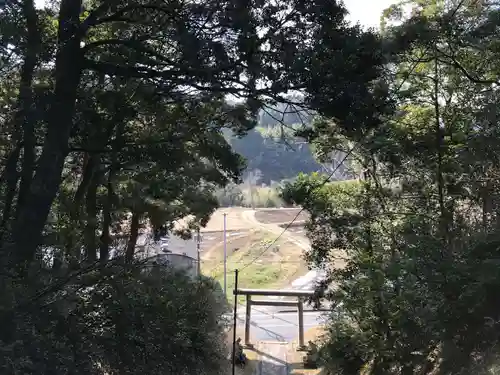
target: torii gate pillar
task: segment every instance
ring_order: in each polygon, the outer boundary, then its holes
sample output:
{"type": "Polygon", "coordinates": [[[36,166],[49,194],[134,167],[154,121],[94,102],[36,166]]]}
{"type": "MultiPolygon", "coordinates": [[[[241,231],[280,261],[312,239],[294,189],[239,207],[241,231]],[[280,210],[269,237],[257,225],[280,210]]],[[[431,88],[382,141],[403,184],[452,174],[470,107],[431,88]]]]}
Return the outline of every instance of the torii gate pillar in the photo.
{"type": "Polygon", "coordinates": [[[246,289],[238,289],[233,292],[236,295],[245,295],[246,299],[245,339],[244,340],[246,346],[251,346],[250,340],[251,310],[252,305],[273,306],[278,306],[297,307],[298,317],[298,326],[299,350],[305,348],[304,337],[304,312],[303,305],[305,297],[311,297],[314,295],[314,291],[310,290],[268,290],[246,289]],[[296,297],[297,301],[283,301],[261,300],[253,300],[251,296],[269,296],[296,297]]]}

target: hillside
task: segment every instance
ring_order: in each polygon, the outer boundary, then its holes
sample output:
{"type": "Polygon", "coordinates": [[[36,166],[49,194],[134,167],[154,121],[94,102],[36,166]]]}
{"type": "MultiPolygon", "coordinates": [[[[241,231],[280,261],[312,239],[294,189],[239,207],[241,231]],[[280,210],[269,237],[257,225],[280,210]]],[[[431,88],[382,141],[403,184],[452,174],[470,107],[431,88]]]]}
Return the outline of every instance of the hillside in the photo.
{"type": "Polygon", "coordinates": [[[296,139],[287,139],[286,143],[265,133],[269,129],[261,128],[257,128],[250,131],[249,134],[242,138],[233,137],[230,142],[235,151],[245,157],[247,161],[247,172],[253,172],[260,171],[258,181],[254,181],[255,184],[260,183],[264,183],[269,185],[272,181],[280,181],[285,179],[294,178],[299,172],[309,173],[321,170],[321,165],[317,163],[313,156],[309,146],[296,139]]]}
{"type": "Polygon", "coordinates": [[[250,176],[251,184],[259,184],[263,183],[269,185],[273,181],[278,181],[293,178],[300,172],[309,173],[321,170],[322,166],[316,161],[310,146],[302,139],[294,137],[292,128],[297,128],[303,124],[308,125],[312,122],[312,117],[307,115],[294,113],[286,113],[286,106],[280,105],[275,111],[269,110],[259,112],[257,128],[250,130],[246,136],[239,137],[227,132],[226,136],[233,149],[247,160],[247,178],[250,176]]]}

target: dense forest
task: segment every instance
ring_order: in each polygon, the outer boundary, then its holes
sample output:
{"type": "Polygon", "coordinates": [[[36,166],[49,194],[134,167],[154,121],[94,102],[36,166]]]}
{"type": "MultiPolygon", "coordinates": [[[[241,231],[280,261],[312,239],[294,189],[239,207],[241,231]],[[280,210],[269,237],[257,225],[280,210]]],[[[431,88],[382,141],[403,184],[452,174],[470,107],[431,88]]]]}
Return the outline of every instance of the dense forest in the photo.
{"type": "Polygon", "coordinates": [[[387,105],[375,118],[350,124],[322,116],[311,133],[311,141],[321,149],[344,148],[360,168],[361,176],[357,181],[330,182],[321,174],[302,175],[282,191],[285,201],[303,206],[311,215],[307,227],[313,250],[306,255],[311,264],[328,270],[328,276],[318,288],[318,298],[332,301],[337,307],[331,312],[326,340],[321,352],[323,363],[331,374],[499,374],[500,307],[497,296],[500,285],[499,261],[500,247],[499,165],[500,75],[500,3],[493,1],[403,1],[394,5],[384,13],[381,34],[387,40],[404,40],[405,50],[392,56],[386,70],[381,73],[387,89],[387,105]]]}
{"type": "Polygon", "coordinates": [[[320,361],[328,374],[413,375],[499,374],[500,360],[499,254],[500,248],[499,161],[500,2],[491,0],[417,0],[397,2],[383,14],[380,32],[347,23],[343,4],[330,0],[204,0],[54,0],[35,6],[34,0],[5,0],[0,11],[0,373],[16,375],[135,375],[223,375],[229,370],[226,309],[214,280],[145,261],[137,244],[141,234],[157,239],[183,218],[185,236],[206,224],[219,203],[219,191],[243,184],[295,178],[284,185],[280,194],[287,204],[302,205],[311,215],[306,227],[313,248],[304,255],[311,266],[326,269],[328,276],[317,289],[317,301],[332,300],[320,361]],[[341,172],[357,179],[332,182],[341,172]],[[311,115],[299,117],[297,107],[311,115]]]}

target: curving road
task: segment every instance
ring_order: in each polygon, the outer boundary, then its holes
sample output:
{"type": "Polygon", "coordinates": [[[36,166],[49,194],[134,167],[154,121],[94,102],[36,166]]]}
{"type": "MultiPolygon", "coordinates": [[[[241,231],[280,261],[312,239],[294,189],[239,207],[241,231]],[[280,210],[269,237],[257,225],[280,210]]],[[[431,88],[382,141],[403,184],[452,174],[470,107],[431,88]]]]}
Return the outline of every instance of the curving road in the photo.
{"type": "MultiPolygon", "coordinates": [[[[251,338],[256,341],[268,341],[289,342],[298,338],[298,318],[296,309],[292,307],[260,306],[253,306],[251,316],[251,338]]],[[[306,237],[291,231],[283,232],[283,227],[276,223],[263,223],[256,219],[255,210],[243,209],[234,209],[230,211],[228,221],[233,229],[259,228],[270,233],[276,237],[280,235],[289,241],[294,243],[305,251],[309,251],[310,245],[306,237]]],[[[149,256],[162,253],[163,248],[166,247],[174,253],[185,254],[193,258],[196,258],[196,243],[194,239],[186,241],[174,236],[156,243],[148,244],[148,239],[146,235],[140,235],[139,243],[147,246],[149,256]]],[[[312,270],[292,282],[286,289],[313,290],[316,283],[323,277],[322,271],[312,270]]],[[[304,322],[305,331],[322,323],[322,314],[318,311],[312,311],[312,306],[305,305],[304,322]]],[[[245,306],[238,305],[238,324],[243,328],[245,320],[245,306]]],[[[266,297],[273,300],[283,297],[266,297]]],[[[222,224],[217,222],[215,226],[222,224]]],[[[293,217],[294,215],[284,215],[293,217]]],[[[264,297],[259,297],[261,301],[264,297]]]]}
{"type": "MultiPolygon", "coordinates": [[[[298,337],[298,317],[296,309],[272,306],[253,306],[251,314],[251,338],[255,341],[269,341],[288,342],[294,340],[298,337]]],[[[269,232],[276,236],[280,235],[308,252],[310,248],[308,240],[303,236],[298,235],[291,232],[283,232],[283,228],[277,224],[273,223],[263,223],[258,221],[255,216],[255,210],[247,210],[242,212],[241,216],[250,226],[259,228],[269,232]]],[[[312,290],[317,282],[325,276],[321,270],[311,270],[307,274],[300,277],[293,281],[287,289],[312,290]]],[[[304,330],[320,325],[324,319],[321,312],[317,311],[306,311],[312,310],[312,306],[305,306],[304,319],[304,330]]],[[[244,306],[238,305],[238,323],[244,326],[245,318],[244,306]]],[[[281,299],[284,297],[268,297],[268,299],[281,299]]]]}

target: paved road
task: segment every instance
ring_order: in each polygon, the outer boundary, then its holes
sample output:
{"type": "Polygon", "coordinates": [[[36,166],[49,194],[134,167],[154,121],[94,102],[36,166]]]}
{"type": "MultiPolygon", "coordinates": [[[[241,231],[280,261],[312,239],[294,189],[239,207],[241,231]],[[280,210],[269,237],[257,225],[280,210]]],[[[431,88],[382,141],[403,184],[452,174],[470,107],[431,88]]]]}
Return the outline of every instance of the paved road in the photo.
{"type": "MultiPolygon", "coordinates": [[[[287,341],[296,340],[298,336],[298,319],[297,312],[283,312],[283,310],[295,309],[275,306],[253,306],[251,316],[251,335],[253,340],[268,340],[287,341]]],[[[311,270],[307,274],[300,277],[293,281],[286,289],[313,290],[317,282],[324,278],[324,273],[320,270],[311,270]]],[[[264,223],[260,222],[256,219],[254,210],[249,210],[242,213],[242,218],[255,227],[259,227],[276,235],[281,235],[284,229],[273,223],[264,223]]],[[[316,311],[304,312],[304,330],[320,325],[322,321],[322,313],[316,311]]],[[[282,235],[306,251],[310,249],[309,241],[303,235],[287,231],[282,235]]],[[[242,325],[244,324],[245,314],[243,305],[241,307],[242,313],[238,314],[242,325]]],[[[290,297],[267,297],[272,300],[282,300],[290,297]]],[[[312,309],[312,306],[305,305],[304,309],[312,309]]],[[[259,300],[267,299],[265,297],[259,297],[259,300]]]]}
{"type": "Polygon", "coordinates": [[[259,363],[254,372],[255,375],[288,375],[290,371],[287,355],[288,348],[286,344],[281,343],[259,342],[256,348],[259,355],[259,363]]]}
{"type": "MultiPolygon", "coordinates": [[[[298,319],[297,312],[289,312],[296,308],[269,306],[253,306],[251,316],[251,335],[253,340],[268,340],[284,342],[296,340],[298,336],[298,319]]],[[[196,259],[196,243],[195,239],[185,241],[175,236],[161,240],[155,244],[145,235],[140,235],[138,243],[144,245],[149,248],[148,255],[161,254],[164,247],[175,253],[185,254],[196,259]]],[[[323,271],[313,270],[293,281],[287,289],[312,290],[317,282],[324,276],[323,271]]],[[[277,234],[281,233],[283,229],[275,224],[267,224],[256,221],[254,210],[244,210],[241,217],[247,221],[249,227],[259,227],[272,233],[277,234]]],[[[321,313],[317,311],[305,311],[304,316],[304,330],[320,325],[322,321],[321,313]]],[[[309,244],[302,234],[287,232],[284,236],[305,250],[309,249],[309,244]]],[[[245,315],[245,306],[238,305],[238,325],[244,327],[245,315]]],[[[267,297],[273,300],[285,298],[283,297],[267,297]]],[[[312,306],[304,305],[305,310],[311,310],[312,306]]],[[[259,297],[262,301],[266,297],[259,297]]]]}
{"type": "MultiPolygon", "coordinates": [[[[252,306],[251,317],[251,336],[253,340],[270,340],[284,342],[289,342],[298,338],[298,313],[294,307],[266,306],[252,306]]],[[[309,290],[314,289],[314,285],[322,276],[322,272],[312,271],[304,276],[294,281],[289,288],[305,290],[309,290]]],[[[324,313],[319,311],[309,311],[314,309],[305,303],[304,322],[304,331],[322,324],[324,320],[324,313]]],[[[238,325],[243,327],[245,323],[245,306],[238,305],[238,325]]],[[[282,299],[287,297],[266,297],[269,299],[282,299]]],[[[258,299],[265,299],[265,296],[258,299]]]]}
{"type": "MultiPolygon", "coordinates": [[[[298,316],[297,312],[274,312],[270,310],[266,311],[266,307],[260,306],[257,308],[253,308],[251,315],[251,337],[253,341],[269,341],[290,342],[298,339],[298,316]]],[[[306,330],[322,324],[323,320],[322,313],[317,311],[308,311],[304,313],[304,329],[306,330]]],[[[237,324],[241,327],[244,327],[245,321],[245,311],[238,312],[238,320],[237,324]]],[[[244,308],[239,309],[244,311],[244,308]]]]}
{"type": "MultiPolygon", "coordinates": [[[[313,270],[293,281],[290,286],[283,289],[285,290],[289,289],[304,290],[314,290],[316,283],[320,281],[324,276],[324,272],[320,270],[313,270]]],[[[251,308],[256,311],[258,310],[267,312],[269,314],[279,314],[285,312],[290,315],[290,310],[296,311],[292,315],[297,316],[296,307],[265,306],[255,306],[251,308]]],[[[318,311],[312,311],[315,307],[307,303],[304,303],[305,314],[312,314],[315,316],[323,315],[318,311]]],[[[275,297],[272,296],[268,297],[258,297],[259,300],[265,300],[267,299],[272,301],[287,300],[297,300],[293,297],[275,297]]],[[[264,319],[266,325],[267,321],[265,318],[265,314],[257,314],[253,320],[255,320],[255,324],[259,325],[261,320],[264,319]]],[[[329,305],[323,304],[320,309],[326,309],[329,305]]],[[[304,323],[308,322],[304,315],[304,323]]],[[[295,335],[297,335],[297,331],[295,328],[295,335]]],[[[291,332],[286,335],[291,336],[291,332]]],[[[243,305],[240,309],[244,310],[243,305]]],[[[289,331],[293,330],[290,326],[289,331]]],[[[311,327],[305,327],[306,330],[311,327]]],[[[313,324],[312,327],[318,324],[313,324]]]]}
{"type": "MultiPolygon", "coordinates": [[[[292,341],[298,339],[298,313],[294,307],[266,306],[252,306],[251,317],[251,336],[253,340],[268,340],[284,342],[292,341]]],[[[323,276],[322,271],[310,271],[309,273],[295,280],[287,289],[312,290],[316,282],[320,280],[323,276]]],[[[312,306],[305,304],[304,321],[304,331],[317,326],[321,325],[324,320],[322,311],[314,311],[312,306]]],[[[238,305],[238,324],[244,327],[245,321],[245,306],[238,305]]],[[[283,299],[291,297],[267,297],[267,298],[273,300],[283,299]]],[[[259,297],[259,300],[265,300],[265,297],[259,297]]]]}

